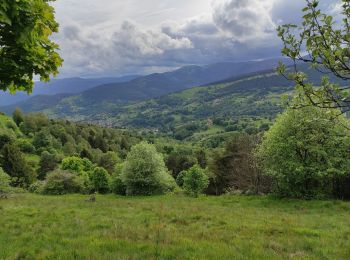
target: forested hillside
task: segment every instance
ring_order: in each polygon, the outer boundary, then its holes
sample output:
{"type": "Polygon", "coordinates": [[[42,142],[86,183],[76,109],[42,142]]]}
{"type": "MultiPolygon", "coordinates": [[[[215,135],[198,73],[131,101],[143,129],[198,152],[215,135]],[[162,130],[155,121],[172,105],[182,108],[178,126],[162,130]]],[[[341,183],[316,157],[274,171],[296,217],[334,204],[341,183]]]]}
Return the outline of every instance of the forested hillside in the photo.
{"type": "MultiPolygon", "coordinates": [[[[76,78],[54,79],[51,81],[46,83],[42,82],[36,82],[35,87],[33,91],[30,95],[22,92],[19,92],[15,94],[11,94],[7,92],[0,92],[0,106],[5,106],[10,105],[28,100],[34,96],[44,95],[47,96],[51,96],[59,94],[69,94],[80,93],[86,91],[91,88],[104,84],[111,83],[115,83],[126,82],[139,77],[135,75],[130,76],[121,77],[97,78],[88,79],[80,78],[76,78]]],[[[57,96],[60,97],[60,95],[57,96]]]]}
{"type": "MultiPolygon", "coordinates": [[[[227,138],[227,133],[238,132],[257,133],[267,130],[278,113],[284,111],[281,99],[282,95],[290,95],[294,87],[294,83],[286,79],[272,70],[256,73],[248,75],[229,79],[216,83],[197,87],[163,96],[158,98],[129,104],[109,103],[101,102],[96,110],[93,106],[88,109],[76,105],[74,98],[69,97],[62,100],[42,102],[37,101],[33,107],[43,111],[53,118],[67,118],[74,121],[84,121],[100,125],[144,129],[162,133],[180,140],[200,141],[209,146],[217,145],[227,138]],[[45,109],[50,103],[56,106],[45,109]]],[[[311,81],[317,84],[321,84],[322,74],[303,65],[299,65],[302,70],[309,75],[311,81]]],[[[341,85],[348,84],[344,81],[332,79],[341,85]]]]}
{"type": "MultiPolygon", "coordinates": [[[[88,116],[107,111],[117,106],[121,106],[131,102],[136,102],[162,96],[166,94],[183,90],[188,88],[226,79],[231,77],[273,68],[277,66],[278,61],[274,59],[270,60],[230,63],[231,62],[214,64],[203,66],[186,66],[174,71],[163,73],[157,73],[141,77],[128,81],[122,78],[124,82],[119,83],[115,80],[114,83],[96,85],[90,89],[87,84],[81,84],[85,81],[81,79],[80,86],[73,90],[75,84],[70,84],[59,81],[60,85],[55,89],[59,95],[51,95],[55,93],[48,88],[47,92],[40,92],[41,95],[4,107],[7,103],[0,104],[1,110],[11,114],[15,107],[19,107],[26,112],[52,111],[62,117],[74,115],[78,118],[88,116]],[[86,87],[87,91],[77,91],[82,87],[86,87]],[[72,90],[68,91],[62,91],[68,88],[72,90]],[[89,107],[88,111],[85,107],[89,107]]],[[[14,98],[20,98],[21,94],[14,98]]],[[[43,88],[39,88],[42,91],[46,90],[43,88]]],[[[89,82],[94,80],[85,80],[89,82]]]]}

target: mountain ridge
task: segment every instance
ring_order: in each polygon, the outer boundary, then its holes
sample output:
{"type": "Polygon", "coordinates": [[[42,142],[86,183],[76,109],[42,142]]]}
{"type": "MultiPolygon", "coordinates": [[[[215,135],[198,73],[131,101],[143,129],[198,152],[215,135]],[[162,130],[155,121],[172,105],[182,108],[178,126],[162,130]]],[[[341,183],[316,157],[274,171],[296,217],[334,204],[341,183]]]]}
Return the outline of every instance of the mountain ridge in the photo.
{"type": "MultiPolygon", "coordinates": [[[[202,85],[232,77],[271,68],[277,65],[279,59],[272,59],[270,60],[239,62],[228,62],[211,64],[203,66],[191,65],[182,67],[174,71],[162,73],[155,73],[137,78],[127,82],[104,84],[93,87],[83,92],[66,96],[62,100],[63,103],[67,102],[75,107],[90,107],[95,110],[99,108],[101,103],[106,104],[107,103],[112,106],[145,100],[162,96],[170,93],[179,91],[196,86],[202,85]]],[[[40,102],[39,98],[27,100],[7,106],[2,106],[0,109],[8,113],[16,107],[20,107],[26,112],[38,112],[35,102],[40,102]]],[[[47,102],[42,102],[48,105],[46,109],[51,108],[47,102]]],[[[58,100],[50,97],[51,100],[58,100]]],[[[41,110],[45,108],[40,106],[41,110]]]]}

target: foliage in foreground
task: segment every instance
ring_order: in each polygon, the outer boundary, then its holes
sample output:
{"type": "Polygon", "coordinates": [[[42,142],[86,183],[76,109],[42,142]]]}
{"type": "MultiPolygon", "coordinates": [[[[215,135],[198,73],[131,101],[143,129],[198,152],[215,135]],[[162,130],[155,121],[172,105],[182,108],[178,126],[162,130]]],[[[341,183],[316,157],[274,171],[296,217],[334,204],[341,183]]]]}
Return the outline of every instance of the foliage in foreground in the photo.
{"type": "MultiPolygon", "coordinates": [[[[343,108],[348,110],[350,101],[346,80],[350,80],[349,53],[349,42],[350,4],[349,0],[343,0],[339,1],[339,10],[342,12],[338,14],[341,19],[337,22],[335,18],[331,15],[324,13],[319,0],[307,0],[307,5],[303,10],[303,20],[300,26],[292,24],[283,25],[278,28],[278,34],[283,42],[284,46],[282,50],[282,54],[292,59],[295,64],[297,65],[299,61],[305,62],[323,73],[324,75],[321,85],[316,85],[310,80],[306,74],[297,70],[298,66],[295,66],[295,71],[288,77],[297,84],[296,91],[301,98],[298,106],[310,105],[322,108],[343,108]],[[329,75],[333,76],[346,82],[342,86],[330,79],[329,75]]],[[[280,65],[280,72],[285,75],[285,65],[280,65]]]]}
{"type": "Polygon", "coordinates": [[[62,60],[57,52],[58,45],[51,41],[50,37],[53,33],[58,31],[58,24],[55,20],[54,13],[54,8],[49,4],[50,0],[23,0],[19,1],[7,0],[2,0],[0,6],[0,47],[0,89],[14,92],[17,90],[31,92],[34,84],[33,79],[33,75],[39,75],[41,80],[48,81],[50,78],[50,74],[58,75],[58,68],[62,65],[62,60]]]}

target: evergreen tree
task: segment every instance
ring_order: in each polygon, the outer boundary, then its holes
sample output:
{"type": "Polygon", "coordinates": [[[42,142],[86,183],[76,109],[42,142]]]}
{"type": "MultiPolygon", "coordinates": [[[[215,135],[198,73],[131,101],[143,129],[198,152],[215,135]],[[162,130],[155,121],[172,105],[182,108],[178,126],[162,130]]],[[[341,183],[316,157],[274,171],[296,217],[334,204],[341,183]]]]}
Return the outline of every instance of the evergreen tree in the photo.
{"type": "Polygon", "coordinates": [[[103,154],[100,160],[99,165],[100,166],[107,170],[109,174],[112,174],[114,172],[115,168],[116,165],[118,161],[118,157],[116,153],[114,152],[108,152],[104,154],[103,154]]]}
{"type": "Polygon", "coordinates": [[[19,126],[23,121],[24,123],[24,115],[21,109],[20,108],[16,108],[14,112],[13,113],[13,119],[17,126],[19,126]]]}
{"type": "Polygon", "coordinates": [[[48,153],[50,152],[44,151],[41,155],[39,163],[38,175],[38,179],[43,180],[45,179],[47,173],[48,173],[55,170],[57,168],[58,164],[58,160],[57,155],[53,154],[48,153]]]}
{"type": "Polygon", "coordinates": [[[4,146],[2,153],[3,154],[2,161],[2,167],[6,173],[12,178],[11,184],[14,186],[26,187],[32,183],[35,179],[35,174],[33,170],[30,166],[26,161],[20,149],[16,145],[8,144],[4,146]]]}

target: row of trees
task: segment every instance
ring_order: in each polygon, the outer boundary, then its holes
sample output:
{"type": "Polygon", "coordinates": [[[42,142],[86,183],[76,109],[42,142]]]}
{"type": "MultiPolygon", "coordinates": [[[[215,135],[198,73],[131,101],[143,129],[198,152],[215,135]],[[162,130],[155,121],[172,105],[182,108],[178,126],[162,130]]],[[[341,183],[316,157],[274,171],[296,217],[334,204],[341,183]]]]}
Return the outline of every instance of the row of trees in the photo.
{"type": "MultiPolygon", "coordinates": [[[[37,167],[26,158],[32,154],[23,152],[23,146],[16,142],[11,142],[11,138],[2,138],[10,141],[4,145],[1,151],[1,166],[10,177],[11,186],[28,187],[33,191],[51,194],[60,194],[68,192],[97,192],[104,193],[112,191],[122,195],[147,195],[164,193],[181,187],[196,197],[202,191],[208,194],[217,195],[232,191],[240,191],[251,194],[266,193],[273,192],[281,196],[305,198],[324,197],[349,198],[350,166],[349,154],[350,146],[350,123],[344,116],[333,117],[339,112],[332,110],[325,112],[322,108],[306,107],[302,109],[289,109],[277,118],[276,122],[264,136],[237,134],[223,148],[214,150],[194,149],[187,145],[171,144],[159,140],[155,146],[142,142],[132,147],[125,160],[121,159],[117,152],[109,151],[101,155],[99,159],[93,161],[76,153],[65,157],[64,153],[49,153],[51,143],[47,143],[46,150],[42,152],[37,167]]],[[[34,142],[36,134],[31,133],[32,138],[26,139],[30,145],[34,142]]],[[[50,124],[57,125],[53,120],[50,124]]]]}
{"type": "MultiPolygon", "coordinates": [[[[109,174],[107,170],[94,164],[86,158],[72,157],[68,157],[63,160],[59,167],[46,175],[44,179],[37,181],[30,185],[29,190],[36,193],[59,195],[69,193],[83,193],[83,194],[95,192],[104,193],[113,192],[120,195],[147,195],[162,194],[174,191],[177,187],[176,182],[170,174],[165,165],[164,160],[161,154],[157,152],[155,146],[145,142],[141,142],[133,147],[124,163],[117,167],[113,173],[109,174]]],[[[184,173],[183,182],[181,186],[191,195],[198,196],[208,185],[208,178],[206,172],[196,165],[184,173]]]]}
{"type": "Polygon", "coordinates": [[[265,135],[236,134],[222,149],[206,150],[202,148],[194,148],[186,144],[172,143],[167,139],[153,139],[157,145],[141,142],[141,138],[115,130],[69,123],[64,126],[58,121],[49,120],[41,115],[28,115],[19,120],[21,114],[17,110],[13,117],[20,130],[9,124],[16,134],[20,133],[18,138],[3,134],[1,139],[4,144],[1,150],[1,167],[10,177],[10,185],[19,187],[28,188],[33,191],[51,194],[60,194],[68,192],[97,192],[104,193],[112,191],[122,195],[147,195],[164,193],[180,187],[196,197],[202,191],[208,194],[219,195],[232,191],[250,194],[268,193],[273,192],[281,196],[302,198],[325,197],[349,198],[350,164],[349,156],[350,144],[350,125],[345,116],[336,116],[340,111],[309,107],[301,109],[290,108],[277,118],[276,122],[265,135]],[[89,151],[97,143],[104,143],[109,150],[104,153],[101,149],[98,157],[88,157],[89,151]],[[127,151],[120,149],[120,141],[127,136],[136,143],[127,151]],[[63,147],[74,139],[73,151],[67,154],[63,147]],[[79,154],[79,141],[88,144],[79,154]],[[28,158],[38,156],[37,164],[28,158]],[[101,135],[102,142],[95,142],[97,136],[101,135]]]}
{"type": "Polygon", "coordinates": [[[10,131],[0,131],[2,143],[0,154],[0,162],[1,166],[10,178],[10,185],[20,187],[36,192],[47,194],[61,194],[73,192],[79,192],[83,193],[96,192],[104,193],[112,191],[122,195],[148,195],[162,193],[173,190],[177,187],[175,179],[179,172],[189,169],[199,163],[202,167],[206,167],[206,152],[201,149],[193,149],[188,146],[177,144],[169,145],[167,141],[157,140],[157,146],[139,142],[143,139],[138,135],[127,132],[90,125],[76,124],[65,121],[49,120],[44,114],[31,114],[25,115],[17,108],[13,115],[13,121],[1,115],[0,120],[6,121],[5,127],[10,131]]]}

